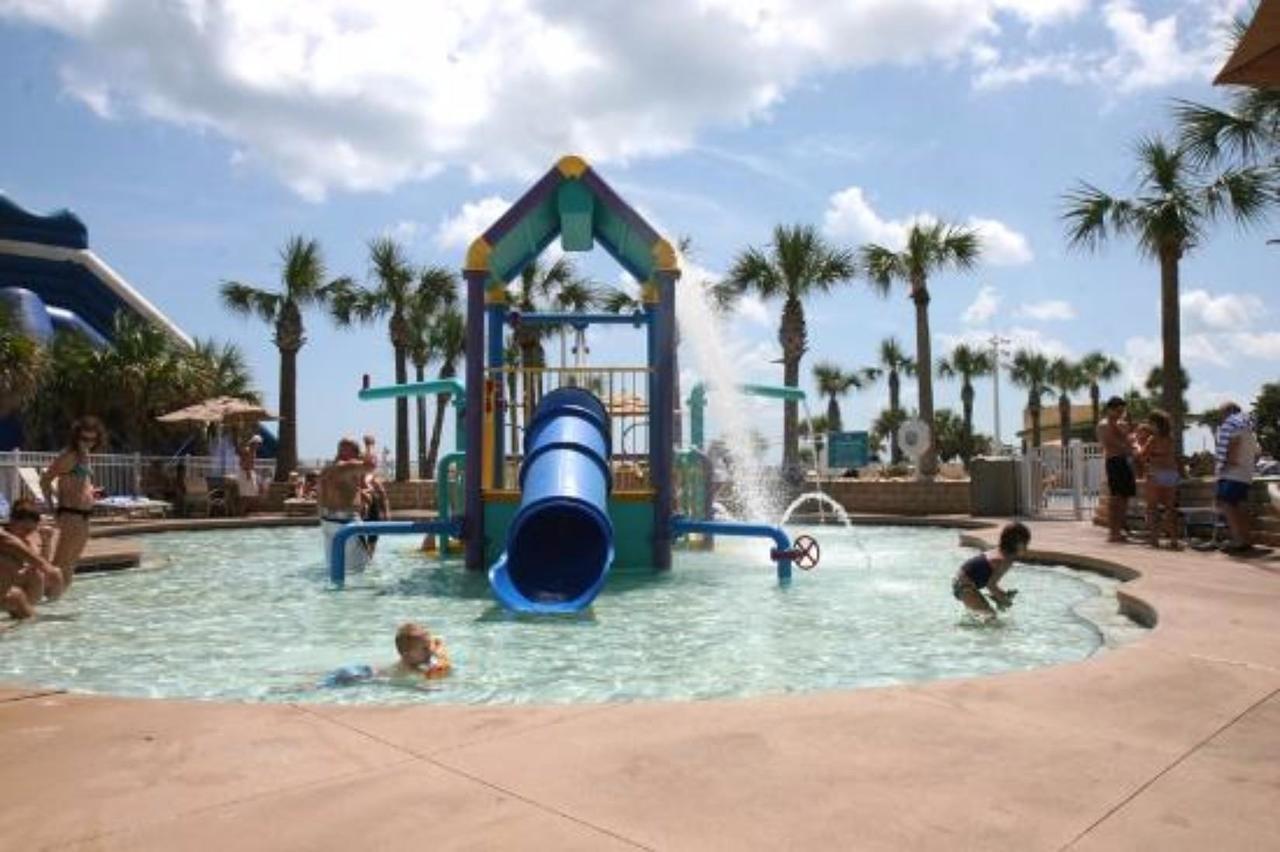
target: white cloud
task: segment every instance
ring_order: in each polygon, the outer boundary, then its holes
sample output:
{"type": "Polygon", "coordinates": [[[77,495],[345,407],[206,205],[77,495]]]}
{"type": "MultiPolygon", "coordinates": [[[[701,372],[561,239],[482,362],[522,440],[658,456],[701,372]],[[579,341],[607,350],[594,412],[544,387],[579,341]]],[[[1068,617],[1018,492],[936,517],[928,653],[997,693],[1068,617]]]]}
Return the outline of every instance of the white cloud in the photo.
{"type": "MultiPolygon", "coordinates": [[[[1015,327],[999,332],[1007,341],[1004,347],[1010,354],[1024,348],[1039,353],[1051,358],[1060,357],[1073,358],[1075,354],[1071,347],[1064,341],[1047,335],[1037,329],[1022,327],[1015,327]]],[[[950,352],[958,345],[962,344],[979,349],[991,349],[992,330],[971,329],[958,334],[941,333],[937,335],[942,351],[950,352]]]]}
{"type": "Polygon", "coordinates": [[[997,266],[1011,266],[1029,263],[1034,257],[1027,238],[998,220],[971,217],[966,224],[978,232],[982,245],[982,261],[997,266]]]}
{"type": "Polygon", "coordinates": [[[960,59],[988,40],[1071,19],[1083,10],[1087,0],[905,0],[850,3],[839,0],[654,0],[647,3],[575,3],[568,0],[387,0],[378,4],[349,0],[136,3],[131,0],[8,0],[0,5],[0,19],[18,19],[55,30],[71,43],[63,62],[65,88],[101,115],[135,114],[218,134],[307,198],[319,199],[332,190],[383,190],[454,167],[478,176],[526,178],[569,150],[608,163],[670,154],[693,147],[704,130],[763,122],[788,95],[815,76],[885,64],[904,65],[960,59]]]}
{"type": "Polygon", "coordinates": [[[1200,288],[1180,294],[1181,319],[1187,331],[1237,331],[1250,327],[1256,319],[1266,314],[1266,308],[1261,299],[1254,295],[1229,293],[1215,296],[1200,288]]]}
{"type": "Polygon", "coordinates": [[[401,220],[384,229],[384,235],[400,242],[413,242],[424,230],[424,223],[412,220],[401,220]]]}
{"type": "Polygon", "coordinates": [[[1230,335],[1231,342],[1237,353],[1252,358],[1266,360],[1280,360],[1280,331],[1267,331],[1259,333],[1240,332],[1230,335]]]}
{"type": "Polygon", "coordinates": [[[473,202],[465,202],[458,213],[441,221],[436,231],[435,239],[440,248],[465,248],[493,224],[513,203],[498,196],[490,196],[473,202]]]}
{"type": "MultiPolygon", "coordinates": [[[[875,243],[897,250],[905,246],[908,233],[913,225],[937,221],[938,217],[928,212],[920,212],[902,219],[883,218],[871,205],[862,189],[857,186],[850,186],[831,195],[823,219],[824,232],[834,238],[875,243]]],[[[970,216],[965,225],[978,233],[982,248],[981,261],[997,266],[1018,265],[1028,263],[1034,258],[1028,242],[1024,236],[998,220],[970,216]]]]}
{"type": "Polygon", "coordinates": [[[1075,309],[1070,303],[1064,300],[1048,300],[1034,303],[1025,303],[1019,306],[1016,312],[1016,316],[1040,321],[1063,320],[1069,320],[1076,317],[1075,309]]]}
{"type": "Polygon", "coordinates": [[[1099,13],[1111,43],[1104,48],[1074,46],[1046,53],[1020,54],[1003,62],[990,51],[971,52],[971,59],[977,71],[973,81],[974,88],[990,90],[1049,78],[1067,84],[1093,83],[1112,94],[1127,94],[1184,82],[1208,80],[1222,63],[1224,55],[1223,33],[1232,16],[1244,10],[1244,0],[1219,0],[1184,4],[1163,18],[1148,17],[1130,0],[1107,0],[1099,13]]]}
{"type": "Polygon", "coordinates": [[[964,311],[961,316],[963,322],[970,325],[984,323],[993,317],[998,309],[1000,298],[994,286],[987,285],[980,288],[974,300],[964,311]]]}

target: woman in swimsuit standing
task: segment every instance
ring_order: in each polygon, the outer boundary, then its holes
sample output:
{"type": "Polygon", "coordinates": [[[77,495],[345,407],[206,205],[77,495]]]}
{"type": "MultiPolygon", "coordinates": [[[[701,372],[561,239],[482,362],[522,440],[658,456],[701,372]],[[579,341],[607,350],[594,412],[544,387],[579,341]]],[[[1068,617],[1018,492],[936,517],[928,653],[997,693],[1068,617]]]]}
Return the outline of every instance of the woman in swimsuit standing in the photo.
{"type": "Polygon", "coordinates": [[[105,431],[100,419],[89,416],[78,419],[72,424],[68,446],[41,475],[40,481],[46,504],[56,506],[57,542],[52,561],[62,571],[64,588],[70,588],[76,566],[89,537],[89,524],[96,498],[92,480],[93,473],[90,461],[90,453],[99,449],[105,443],[105,431]],[[52,499],[55,481],[57,501],[52,499]]]}
{"type": "Polygon", "coordinates": [[[1012,605],[1016,590],[1003,590],[998,583],[1008,571],[1017,557],[1025,553],[1031,537],[1030,532],[1022,523],[1014,522],[1005,526],[1001,531],[997,550],[978,554],[965,562],[954,577],[952,585],[953,596],[965,605],[966,609],[971,613],[984,616],[994,616],[994,611],[981,590],[985,588],[1000,609],[1005,610],[1012,605]]]}
{"type": "Polygon", "coordinates": [[[1145,500],[1150,545],[1156,548],[1160,546],[1160,536],[1157,522],[1159,508],[1164,509],[1171,550],[1181,550],[1178,533],[1179,519],[1176,504],[1181,471],[1172,436],[1172,423],[1168,413],[1156,409],[1147,416],[1151,426],[1149,437],[1137,444],[1137,456],[1147,467],[1145,500]]]}

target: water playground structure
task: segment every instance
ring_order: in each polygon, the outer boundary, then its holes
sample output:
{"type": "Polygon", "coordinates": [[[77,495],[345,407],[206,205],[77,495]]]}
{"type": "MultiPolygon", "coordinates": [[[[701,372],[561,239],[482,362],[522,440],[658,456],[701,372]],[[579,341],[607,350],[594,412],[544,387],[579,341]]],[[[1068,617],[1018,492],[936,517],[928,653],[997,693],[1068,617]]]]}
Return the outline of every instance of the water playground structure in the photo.
{"type": "MultiPolygon", "coordinates": [[[[360,400],[443,394],[451,397],[458,423],[456,451],[441,458],[437,472],[438,519],[418,522],[351,522],[333,533],[328,558],[332,584],[344,586],[353,537],[373,535],[434,535],[443,554],[452,540],[462,541],[468,570],[487,570],[494,597],[509,610],[528,613],[580,612],[600,593],[612,568],[671,569],[673,545],[687,539],[709,547],[717,535],[768,539],[779,583],[790,582],[793,564],[813,568],[819,557],[817,543],[805,536],[793,543],[779,526],[712,519],[710,466],[702,449],[703,425],[699,406],[692,447],[677,449],[675,378],[676,334],[675,291],[681,275],[678,253],[579,156],[565,156],[469,246],[465,263],[467,348],[465,382],[422,382],[360,389],[360,400]],[[577,312],[521,312],[513,308],[507,286],[557,238],[565,252],[587,252],[599,244],[641,285],[641,308],[629,314],[577,312]],[[638,363],[612,367],[534,367],[506,362],[508,337],[539,326],[584,328],[605,324],[631,327],[643,342],[644,359],[638,363]]],[[[763,395],[795,399],[795,389],[778,389],[763,395]]]]}

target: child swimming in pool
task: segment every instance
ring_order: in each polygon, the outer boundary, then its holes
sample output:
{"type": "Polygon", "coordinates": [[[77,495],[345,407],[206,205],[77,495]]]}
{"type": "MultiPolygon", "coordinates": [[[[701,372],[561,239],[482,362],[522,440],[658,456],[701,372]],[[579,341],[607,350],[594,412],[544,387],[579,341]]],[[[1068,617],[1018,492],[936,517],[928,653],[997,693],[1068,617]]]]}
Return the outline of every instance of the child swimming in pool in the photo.
{"type": "Polygon", "coordinates": [[[1013,522],[1005,526],[1001,531],[997,550],[979,554],[966,561],[960,568],[953,579],[952,586],[953,596],[964,604],[969,613],[988,619],[995,616],[990,603],[982,592],[984,588],[1001,611],[1011,607],[1017,590],[1003,590],[999,584],[1015,559],[1025,553],[1031,538],[1029,529],[1021,523],[1013,522]]]}
{"type": "Polygon", "coordinates": [[[424,626],[409,621],[399,627],[394,638],[399,659],[389,668],[377,669],[368,665],[353,665],[345,666],[330,673],[322,680],[321,686],[341,686],[372,680],[384,680],[404,684],[412,684],[424,679],[437,679],[448,675],[452,669],[449,653],[443,639],[432,635],[424,626]]]}

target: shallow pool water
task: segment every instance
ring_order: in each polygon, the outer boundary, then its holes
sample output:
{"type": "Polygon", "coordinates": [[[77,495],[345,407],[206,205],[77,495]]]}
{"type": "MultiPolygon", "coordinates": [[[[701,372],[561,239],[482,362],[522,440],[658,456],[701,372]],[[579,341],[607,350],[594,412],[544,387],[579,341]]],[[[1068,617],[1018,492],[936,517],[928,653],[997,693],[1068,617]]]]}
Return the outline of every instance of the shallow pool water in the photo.
{"type": "Polygon", "coordinates": [[[67,599],[45,608],[53,617],[0,634],[0,680],[123,695],[290,701],[391,702],[560,702],[743,696],[879,685],[1038,667],[1087,657],[1103,645],[1098,627],[1075,612],[1081,604],[1115,592],[1065,570],[1017,566],[1005,585],[1021,590],[1016,607],[995,626],[975,626],[950,595],[950,577],[967,554],[952,530],[887,527],[791,528],[812,534],[823,543],[823,564],[815,572],[797,572],[790,588],[778,588],[764,542],[721,538],[715,552],[678,552],[671,573],[616,572],[587,616],[540,619],[510,616],[492,602],[485,576],[416,552],[410,539],[384,537],[374,564],[343,591],[330,590],[320,554],[319,532],[306,528],[164,534],[145,537],[145,564],[134,571],[80,577],[67,599]],[[377,683],[323,690],[312,686],[325,671],[350,663],[388,664],[394,661],[393,633],[402,621],[419,620],[447,638],[456,673],[425,688],[377,683]]]}

